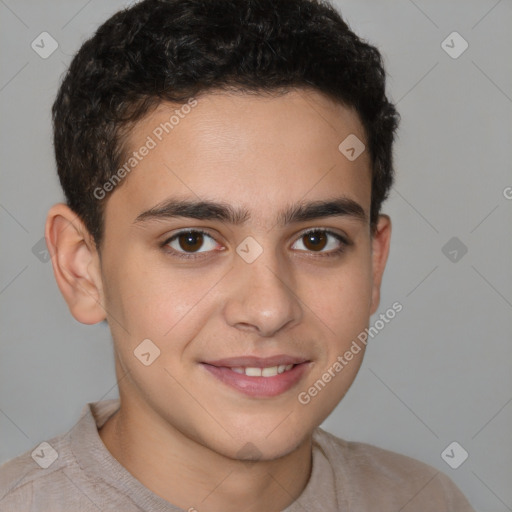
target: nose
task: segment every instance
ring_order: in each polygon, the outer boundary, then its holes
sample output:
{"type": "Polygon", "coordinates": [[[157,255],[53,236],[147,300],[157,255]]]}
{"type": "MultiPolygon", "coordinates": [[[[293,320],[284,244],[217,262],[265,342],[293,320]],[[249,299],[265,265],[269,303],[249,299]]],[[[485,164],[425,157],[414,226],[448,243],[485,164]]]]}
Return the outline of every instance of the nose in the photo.
{"type": "Polygon", "coordinates": [[[292,272],[286,267],[286,262],[280,261],[269,251],[265,251],[255,262],[247,263],[240,258],[234,262],[235,268],[229,274],[229,290],[224,307],[224,316],[229,325],[241,330],[257,332],[260,336],[269,337],[286,328],[290,328],[301,321],[303,314],[303,308],[297,294],[292,272]]]}

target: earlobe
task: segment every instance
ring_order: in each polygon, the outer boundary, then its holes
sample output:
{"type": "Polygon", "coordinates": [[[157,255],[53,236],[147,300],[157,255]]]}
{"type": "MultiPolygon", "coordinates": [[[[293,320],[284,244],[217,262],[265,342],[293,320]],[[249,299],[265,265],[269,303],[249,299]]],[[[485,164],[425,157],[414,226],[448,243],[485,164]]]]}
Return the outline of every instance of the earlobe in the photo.
{"type": "Polygon", "coordinates": [[[383,275],[389,252],[391,233],[391,221],[388,215],[380,215],[375,232],[372,238],[372,270],[373,278],[372,293],[371,308],[370,313],[374,314],[379,306],[380,300],[380,291],[383,275]]]}
{"type": "Polygon", "coordinates": [[[83,223],[79,218],[67,205],[60,203],[53,206],[48,213],[45,229],[45,237],[52,263],[55,277],[60,290],[74,318],[83,324],[94,324],[106,319],[106,314],[103,305],[103,293],[101,277],[99,256],[94,241],[83,223]]]}

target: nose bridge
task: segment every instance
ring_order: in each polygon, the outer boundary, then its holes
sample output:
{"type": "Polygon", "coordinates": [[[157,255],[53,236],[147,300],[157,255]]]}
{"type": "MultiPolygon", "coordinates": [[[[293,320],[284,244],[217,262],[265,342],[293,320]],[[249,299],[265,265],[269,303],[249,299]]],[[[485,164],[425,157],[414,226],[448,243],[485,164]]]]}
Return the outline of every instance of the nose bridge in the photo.
{"type": "Polygon", "coordinates": [[[249,328],[255,329],[263,336],[271,336],[288,324],[292,325],[300,320],[302,316],[302,309],[294,288],[294,277],[290,269],[274,249],[258,249],[252,240],[247,240],[238,246],[231,278],[230,288],[224,310],[226,320],[231,326],[245,329],[249,328]]]}

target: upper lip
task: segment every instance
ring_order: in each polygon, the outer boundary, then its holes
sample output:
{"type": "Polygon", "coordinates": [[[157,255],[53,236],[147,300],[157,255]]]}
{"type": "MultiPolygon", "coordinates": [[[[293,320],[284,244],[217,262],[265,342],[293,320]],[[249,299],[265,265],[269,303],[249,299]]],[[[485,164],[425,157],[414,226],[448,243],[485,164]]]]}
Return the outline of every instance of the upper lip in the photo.
{"type": "Polygon", "coordinates": [[[247,367],[264,368],[282,365],[299,364],[309,361],[309,360],[302,357],[287,355],[277,355],[269,357],[245,356],[219,359],[212,361],[203,361],[207,364],[219,367],[247,367]]]}

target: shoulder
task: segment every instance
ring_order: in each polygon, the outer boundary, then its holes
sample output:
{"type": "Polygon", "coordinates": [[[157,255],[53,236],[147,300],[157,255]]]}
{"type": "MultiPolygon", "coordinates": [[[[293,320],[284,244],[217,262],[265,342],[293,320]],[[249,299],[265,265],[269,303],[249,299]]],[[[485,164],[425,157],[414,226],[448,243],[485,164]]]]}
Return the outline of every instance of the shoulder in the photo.
{"type": "Polygon", "coordinates": [[[104,500],[115,501],[118,496],[112,492],[106,492],[110,489],[98,474],[101,469],[76,454],[78,450],[89,455],[101,450],[101,443],[97,431],[97,424],[101,424],[116,408],[118,401],[113,400],[85,405],[79,420],[68,432],[41,443],[30,450],[0,466],[0,511],[5,512],[17,512],[21,510],[34,512],[49,511],[55,512],[73,510],[77,512],[84,512],[98,509],[92,497],[102,491],[105,495],[104,500]]]}
{"type": "Polygon", "coordinates": [[[409,480],[412,475],[420,474],[430,476],[439,472],[434,468],[413,458],[366,443],[347,441],[319,428],[315,431],[314,439],[326,452],[333,461],[338,461],[351,468],[351,471],[370,473],[381,478],[398,481],[409,480]]]}
{"type": "Polygon", "coordinates": [[[429,465],[407,456],[365,443],[346,441],[317,427],[313,436],[314,448],[320,450],[328,460],[337,481],[358,504],[364,502],[367,507],[380,505],[379,510],[391,510],[396,507],[404,512],[408,510],[474,512],[464,496],[451,480],[445,474],[429,465]]]}
{"type": "Polygon", "coordinates": [[[66,479],[63,470],[74,462],[69,449],[67,436],[63,434],[40,444],[32,449],[14,458],[0,466],[0,509],[10,511],[26,509],[27,503],[31,503],[31,498],[36,488],[42,488],[49,489],[56,485],[62,484],[66,479]]]}

